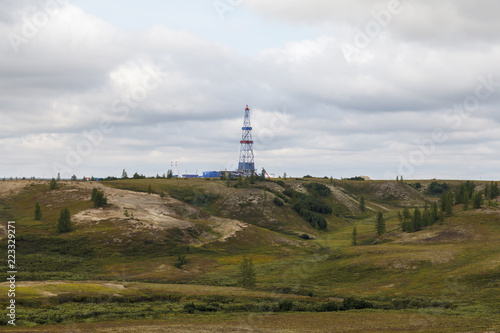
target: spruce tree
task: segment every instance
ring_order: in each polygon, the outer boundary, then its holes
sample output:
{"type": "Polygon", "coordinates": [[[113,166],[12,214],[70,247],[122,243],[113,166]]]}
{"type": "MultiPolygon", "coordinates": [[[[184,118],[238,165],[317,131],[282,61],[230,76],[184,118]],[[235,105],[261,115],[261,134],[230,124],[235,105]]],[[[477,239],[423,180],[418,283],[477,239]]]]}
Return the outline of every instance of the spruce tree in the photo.
{"type": "Polygon", "coordinates": [[[243,261],[240,266],[240,282],[243,287],[248,288],[254,288],[256,284],[256,278],[255,271],[252,260],[253,259],[244,257],[243,261]]]}
{"type": "Polygon", "coordinates": [[[463,205],[463,209],[464,211],[468,210],[469,206],[469,200],[468,193],[466,192],[463,193],[462,201],[463,205]]]}
{"type": "Polygon", "coordinates": [[[105,196],[103,191],[96,189],[98,188],[93,188],[92,196],[91,201],[95,202],[94,203],[94,206],[95,208],[102,207],[106,205],[107,205],[107,197],[105,196]]]}
{"type": "Polygon", "coordinates": [[[422,227],[422,216],[420,210],[417,208],[415,208],[412,219],[411,224],[411,232],[420,231],[422,227]]]}
{"type": "Polygon", "coordinates": [[[476,192],[473,196],[472,200],[473,202],[473,208],[475,209],[480,209],[483,203],[483,196],[481,192],[476,192]]]}
{"type": "Polygon", "coordinates": [[[366,209],[365,204],[365,200],[363,195],[362,195],[359,202],[359,209],[363,212],[365,212],[366,209]]]}
{"type": "Polygon", "coordinates": [[[51,180],[49,189],[52,190],[58,189],[56,188],[58,187],[57,184],[56,180],[55,178],[51,178],[53,179],[51,180]]]}
{"type": "Polygon", "coordinates": [[[434,202],[432,206],[432,213],[433,223],[434,223],[439,220],[439,214],[437,202],[434,202]]]}
{"type": "Polygon", "coordinates": [[[71,220],[71,216],[69,211],[68,208],[65,208],[61,210],[60,216],[58,220],[57,229],[59,233],[63,233],[73,231],[73,226],[71,220]]]}
{"type": "Polygon", "coordinates": [[[410,222],[412,217],[409,209],[407,208],[409,207],[405,207],[403,210],[401,222],[401,228],[403,232],[410,232],[411,228],[410,222]]]}
{"type": "Polygon", "coordinates": [[[422,222],[423,226],[429,226],[433,224],[432,212],[426,207],[423,214],[422,222]]]}
{"type": "Polygon", "coordinates": [[[491,199],[495,199],[500,195],[500,191],[497,182],[492,182],[491,186],[491,190],[490,195],[491,199]]]}
{"type": "Polygon", "coordinates": [[[379,211],[376,218],[376,227],[377,235],[379,236],[385,233],[385,221],[382,212],[379,211]]]}
{"type": "Polygon", "coordinates": [[[35,209],[35,214],[34,219],[37,220],[41,220],[42,218],[42,213],[41,208],[38,202],[36,202],[35,209]]]}
{"type": "Polygon", "coordinates": [[[358,245],[357,244],[357,229],[358,228],[354,227],[352,233],[351,245],[354,246],[358,245]]]}

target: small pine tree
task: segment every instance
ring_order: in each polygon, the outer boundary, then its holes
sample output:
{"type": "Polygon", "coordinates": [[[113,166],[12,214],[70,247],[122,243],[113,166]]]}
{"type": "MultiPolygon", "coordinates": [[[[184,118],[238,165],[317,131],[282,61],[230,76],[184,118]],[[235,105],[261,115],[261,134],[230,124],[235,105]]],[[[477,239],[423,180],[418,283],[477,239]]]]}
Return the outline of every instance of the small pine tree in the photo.
{"type": "Polygon", "coordinates": [[[385,233],[385,221],[382,212],[379,211],[376,218],[376,226],[377,236],[379,236],[385,233]]]}
{"type": "Polygon", "coordinates": [[[59,181],[61,180],[60,173],[58,173],[57,178],[58,182],[59,181]]]}
{"type": "Polygon", "coordinates": [[[500,191],[497,182],[495,182],[491,184],[491,188],[490,197],[491,199],[495,199],[500,195],[500,191]]]}
{"type": "Polygon", "coordinates": [[[187,259],[186,259],[185,255],[178,255],[178,259],[177,260],[175,264],[174,262],[174,267],[181,269],[183,265],[187,263],[187,259]]]}
{"type": "Polygon", "coordinates": [[[401,175],[400,179],[400,183],[403,184],[404,179],[403,181],[403,175],[401,175]]]}
{"type": "Polygon", "coordinates": [[[148,187],[148,191],[147,192],[148,194],[152,194],[152,188],[150,184],[148,187]]]}
{"type": "Polygon", "coordinates": [[[358,228],[354,227],[352,233],[351,245],[354,246],[358,245],[357,244],[357,229],[358,228]]]}
{"type": "Polygon", "coordinates": [[[483,196],[481,192],[477,192],[473,195],[472,199],[473,203],[473,208],[476,209],[480,209],[483,203],[483,196]]]}
{"type": "Polygon", "coordinates": [[[59,233],[61,233],[70,232],[74,230],[73,227],[71,220],[71,216],[69,211],[68,208],[65,208],[61,210],[60,216],[58,220],[57,229],[59,233]]]}
{"type": "Polygon", "coordinates": [[[71,179],[72,181],[76,181],[77,179],[76,175],[72,175],[71,179]]]}
{"type": "Polygon", "coordinates": [[[438,222],[439,216],[438,207],[437,202],[434,202],[432,206],[432,216],[433,222],[434,224],[437,220],[438,222]]]}
{"type": "Polygon", "coordinates": [[[104,192],[97,189],[98,188],[93,188],[92,196],[91,201],[95,202],[94,203],[94,206],[95,208],[102,207],[106,205],[107,205],[107,198],[104,194],[104,192]]]}
{"type": "Polygon", "coordinates": [[[128,175],[125,169],[123,169],[122,173],[122,177],[120,178],[124,179],[128,179],[128,175]]]}
{"type": "Polygon", "coordinates": [[[34,219],[37,220],[41,220],[42,218],[42,213],[41,208],[38,202],[36,202],[35,209],[34,219]]]}
{"type": "Polygon", "coordinates": [[[469,200],[468,193],[464,191],[462,198],[463,208],[464,211],[468,210],[469,206],[469,200]]]}
{"type": "Polygon", "coordinates": [[[54,190],[58,188],[58,186],[55,178],[52,178],[51,182],[50,183],[49,189],[52,190],[54,190]]]}
{"type": "Polygon", "coordinates": [[[91,201],[95,202],[96,197],[97,195],[98,189],[94,187],[92,191],[91,200],[91,201]]]}
{"type": "Polygon", "coordinates": [[[363,195],[362,195],[359,202],[359,209],[363,212],[365,212],[366,209],[365,204],[365,200],[363,195]]]}
{"type": "Polygon", "coordinates": [[[254,288],[256,284],[256,276],[255,271],[252,260],[253,259],[244,257],[243,261],[240,266],[240,282],[243,287],[248,288],[254,288]]]}
{"type": "Polygon", "coordinates": [[[422,216],[420,210],[417,208],[415,208],[412,219],[411,224],[411,232],[420,231],[422,227],[422,216]]]}
{"type": "Polygon", "coordinates": [[[167,172],[167,176],[166,177],[167,179],[171,179],[173,176],[173,172],[170,168],[167,172]]]}
{"type": "Polygon", "coordinates": [[[160,197],[163,198],[165,197],[165,193],[162,189],[160,192],[160,197]]]}
{"type": "Polygon", "coordinates": [[[423,214],[423,220],[422,218],[423,224],[423,226],[429,226],[433,224],[434,223],[433,214],[432,216],[432,211],[426,207],[423,214]]]}

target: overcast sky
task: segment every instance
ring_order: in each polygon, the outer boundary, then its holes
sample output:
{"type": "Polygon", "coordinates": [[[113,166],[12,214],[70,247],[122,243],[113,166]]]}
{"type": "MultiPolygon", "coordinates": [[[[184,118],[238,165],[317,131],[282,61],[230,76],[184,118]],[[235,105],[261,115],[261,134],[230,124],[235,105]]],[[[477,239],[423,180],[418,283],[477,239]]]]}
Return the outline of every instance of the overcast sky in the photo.
{"type": "Polygon", "coordinates": [[[277,175],[302,176],[306,174],[338,178],[365,175],[375,179],[404,178],[500,179],[500,33],[500,1],[425,0],[421,1],[317,0],[307,1],[273,0],[146,0],[140,1],[124,0],[0,0],[0,177],[54,177],[59,171],[62,176],[120,176],[123,169],[148,175],[164,174],[174,162],[174,174],[237,168],[245,105],[251,109],[256,167],[277,175]]]}

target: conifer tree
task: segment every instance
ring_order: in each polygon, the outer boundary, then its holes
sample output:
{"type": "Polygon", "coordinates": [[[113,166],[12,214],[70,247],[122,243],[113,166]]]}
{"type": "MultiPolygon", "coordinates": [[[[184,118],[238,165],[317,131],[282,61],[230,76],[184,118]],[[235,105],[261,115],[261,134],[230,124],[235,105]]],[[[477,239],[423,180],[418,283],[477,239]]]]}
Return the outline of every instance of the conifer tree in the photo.
{"type": "Polygon", "coordinates": [[[359,202],[359,209],[363,212],[365,212],[366,209],[365,204],[365,200],[363,195],[362,195],[359,202]]]}
{"type": "Polygon", "coordinates": [[[42,213],[41,208],[38,202],[36,202],[35,209],[35,214],[34,219],[37,220],[41,220],[42,218],[42,213]]]}
{"type": "Polygon", "coordinates": [[[468,193],[466,192],[463,193],[462,201],[463,205],[463,209],[464,211],[468,210],[469,206],[469,200],[468,193]]]}
{"type": "Polygon", "coordinates": [[[412,217],[409,209],[407,208],[409,207],[404,207],[402,215],[401,228],[403,232],[410,232],[411,228],[411,219],[412,217]]]}
{"type": "Polygon", "coordinates": [[[473,208],[475,209],[480,209],[484,201],[483,200],[483,196],[481,192],[476,192],[473,196],[472,200],[473,202],[473,208]]]}
{"type": "Polygon", "coordinates": [[[358,245],[357,244],[357,229],[358,228],[354,227],[352,233],[351,245],[354,246],[358,245]]]}
{"type": "Polygon", "coordinates": [[[432,213],[433,223],[434,223],[439,220],[439,214],[437,202],[434,202],[432,206],[432,213]]]}
{"type": "Polygon", "coordinates": [[[253,259],[244,257],[243,261],[240,266],[240,282],[243,287],[248,288],[254,288],[256,284],[256,276],[255,271],[252,260],[253,259]]]}
{"type": "Polygon", "coordinates": [[[107,197],[105,196],[103,191],[96,189],[98,188],[93,188],[91,200],[92,201],[94,202],[94,207],[99,208],[97,207],[102,207],[106,205],[107,205],[107,197]]]}
{"type": "Polygon", "coordinates": [[[377,235],[379,236],[385,233],[385,221],[382,213],[379,211],[376,218],[376,227],[377,235]]]}
{"type": "Polygon", "coordinates": [[[63,233],[73,231],[73,226],[71,220],[71,216],[69,211],[68,208],[65,208],[61,210],[60,216],[58,220],[57,229],[59,233],[63,233]]]}
{"type": "Polygon", "coordinates": [[[500,195],[500,191],[497,182],[492,182],[491,187],[490,197],[491,199],[495,199],[500,195]]]}
{"type": "Polygon", "coordinates": [[[415,208],[412,219],[411,224],[411,232],[420,231],[422,227],[422,218],[420,210],[417,208],[415,208]]]}
{"type": "Polygon", "coordinates": [[[57,187],[57,183],[55,179],[56,178],[52,178],[51,182],[50,183],[49,189],[52,190],[53,190],[57,189],[58,185],[57,187]]]}
{"type": "Polygon", "coordinates": [[[426,207],[423,214],[422,223],[423,226],[428,226],[432,225],[434,221],[433,222],[432,214],[431,210],[430,210],[426,207]]]}

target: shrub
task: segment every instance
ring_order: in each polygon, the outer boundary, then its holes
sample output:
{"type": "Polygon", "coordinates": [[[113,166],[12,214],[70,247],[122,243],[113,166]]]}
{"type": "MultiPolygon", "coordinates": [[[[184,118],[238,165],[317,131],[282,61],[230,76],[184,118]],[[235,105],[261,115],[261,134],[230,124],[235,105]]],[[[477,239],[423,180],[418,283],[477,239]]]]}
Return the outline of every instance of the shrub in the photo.
{"type": "Polygon", "coordinates": [[[429,186],[427,190],[428,193],[431,194],[440,194],[448,190],[449,189],[449,185],[446,183],[438,183],[437,181],[433,181],[429,186]]]}
{"type": "Polygon", "coordinates": [[[196,311],[196,307],[194,303],[192,302],[190,303],[186,303],[183,308],[184,312],[186,312],[191,314],[195,312],[196,311]]]}
{"type": "Polygon", "coordinates": [[[326,197],[330,195],[331,193],[331,191],[329,187],[323,184],[319,183],[308,183],[310,184],[306,184],[305,186],[311,194],[319,196],[326,197]]]}
{"type": "Polygon", "coordinates": [[[282,200],[279,198],[278,197],[274,197],[273,201],[275,205],[279,206],[283,206],[284,204],[283,200],[282,200]]]}
{"type": "Polygon", "coordinates": [[[337,303],[332,301],[332,302],[325,303],[323,304],[319,307],[319,311],[326,312],[330,312],[337,311],[341,308],[340,307],[337,303]]]}
{"type": "Polygon", "coordinates": [[[290,311],[293,309],[294,305],[292,301],[288,300],[282,300],[278,303],[278,307],[277,311],[283,312],[290,311]]]}
{"type": "Polygon", "coordinates": [[[358,300],[354,298],[350,297],[344,299],[341,307],[340,310],[362,309],[369,308],[373,308],[373,304],[363,300],[358,300]]]}
{"type": "Polygon", "coordinates": [[[106,205],[107,205],[107,197],[105,196],[103,191],[96,189],[98,188],[93,188],[91,201],[95,202],[94,203],[94,207],[102,207],[106,205]]]}

